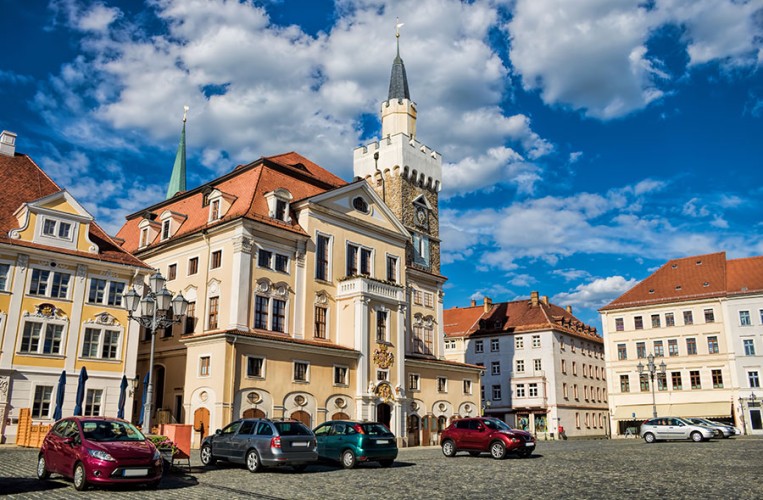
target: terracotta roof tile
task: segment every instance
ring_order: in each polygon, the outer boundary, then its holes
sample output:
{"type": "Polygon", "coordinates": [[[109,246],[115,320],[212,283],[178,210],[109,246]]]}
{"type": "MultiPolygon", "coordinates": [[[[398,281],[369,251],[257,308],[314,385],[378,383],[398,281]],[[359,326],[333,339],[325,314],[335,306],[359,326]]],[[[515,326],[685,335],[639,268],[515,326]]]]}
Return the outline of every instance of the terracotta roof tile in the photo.
{"type": "Polygon", "coordinates": [[[14,214],[21,205],[63,191],[28,155],[16,154],[12,157],[0,154],[0,183],[4,186],[0,193],[0,243],[42,249],[69,255],[74,255],[85,258],[147,268],[146,264],[124,250],[94,222],[90,223],[89,239],[99,247],[99,254],[64,249],[12,239],[8,235],[11,230],[18,228],[18,221],[14,214]]]}
{"type": "Polygon", "coordinates": [[[735,259],[727,261],[727,292],[730,294],[741,294],[754,292],[763,290],[763,256],[757,256],[746,258],[735,259]]]}

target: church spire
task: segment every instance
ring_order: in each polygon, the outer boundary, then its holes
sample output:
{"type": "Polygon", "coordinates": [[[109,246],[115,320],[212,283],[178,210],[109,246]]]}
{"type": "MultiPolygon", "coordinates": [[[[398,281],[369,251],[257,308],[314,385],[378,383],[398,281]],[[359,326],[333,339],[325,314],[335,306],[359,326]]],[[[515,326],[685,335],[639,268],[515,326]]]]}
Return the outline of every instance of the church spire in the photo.
{"type": "Polygon", "coordinates": [[[185,137],[186,133],[186,125],[188,106],[184,106],[183,124],[180,141],[178,147],[174,164],[167,192],[166,199],[169,199],[179,192],[186,191],[186,141],[185,137]]]}
{"type": "Polygon", "coordinates": [[[410,96],[405,68],[403,61],[400,56],[400,46],[399,42],[400,36],[400,29],[405,23],[400,23],[398,18],[398,22],[396,25],[396,33],[397,51],[396,56],[393,62],[389,87],[388,100],[397,99],[399,100],[406,99],[410,100],[410,96]]]}

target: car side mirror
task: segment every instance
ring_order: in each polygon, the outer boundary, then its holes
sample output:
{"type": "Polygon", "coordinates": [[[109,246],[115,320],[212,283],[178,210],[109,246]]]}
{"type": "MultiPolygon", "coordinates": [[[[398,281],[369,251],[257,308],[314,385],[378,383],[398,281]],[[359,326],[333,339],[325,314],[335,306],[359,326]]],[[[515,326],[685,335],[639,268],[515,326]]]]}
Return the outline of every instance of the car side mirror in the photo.
{"type": "Polygon", "coordinates": [[[222,433],[221,429],[217,429],[215,432],[215,435],[220,435],[222,433]]]}

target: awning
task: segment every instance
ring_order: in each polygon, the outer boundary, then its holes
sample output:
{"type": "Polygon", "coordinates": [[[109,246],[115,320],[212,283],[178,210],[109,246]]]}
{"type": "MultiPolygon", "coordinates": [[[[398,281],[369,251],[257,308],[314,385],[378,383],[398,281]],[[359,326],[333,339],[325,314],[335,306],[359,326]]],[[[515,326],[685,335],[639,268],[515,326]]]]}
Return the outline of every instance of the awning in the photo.
{"type": "MultiPolygon", "coordinates": [[[[727,401],[722,402],[688,403],[678,403],[663,405],[658,404],[656,408],[658,416],[693,417],[704,417],[708,418],[727,417],[731,417],[731,403],[727,401]]],[[[653,408],[651,404],[646,405],[626,405],[620,406],[615,409],[614,416],[614,420],[645,420],[653,417],[653,408]]]]}

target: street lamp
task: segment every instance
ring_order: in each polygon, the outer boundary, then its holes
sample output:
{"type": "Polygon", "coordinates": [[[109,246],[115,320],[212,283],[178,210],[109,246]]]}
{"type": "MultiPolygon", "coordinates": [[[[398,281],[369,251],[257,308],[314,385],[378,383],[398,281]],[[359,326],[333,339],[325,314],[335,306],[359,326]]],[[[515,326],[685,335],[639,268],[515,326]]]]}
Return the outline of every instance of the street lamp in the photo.
{"type": "Polygon", "coordinates": [[[186,312],[188,301],[179,293],[173,298],[171,293],[166,287],[166,280],[157,270],[149,279],[149,291],[143,298],[135,291],[134,287],[124,294],[125,302],[128,313],[128,318],[137,322],[143,327],[149,330],[151,334],[151,344],[148,374],[148,383],[144,408],[144,415],[142,431],[146,434],[150,433],[151,410],[153,395],[153,386],[152,373],[153,369],[156,331],[161,328],[171,327],[174,323],[179,323],[186,312]],[[134,315],[140,308],[140,315],[134,315]]]}
{"type": "MultiPolygon", "coordinates": [[[[654,355],[650,353],[647,358],[648,362],[646,366],[647,372],[649,375],[652,395],[653,407],[653,418],[657,418],[654,382],[656,373],[665,374],[666,372],[666,365],[664,360],[660,363],[659,368],[654,362],[654,355]]],[[[640,376],[644,374],[645,366],[639,361],[637,368],[640,376]]]]}

